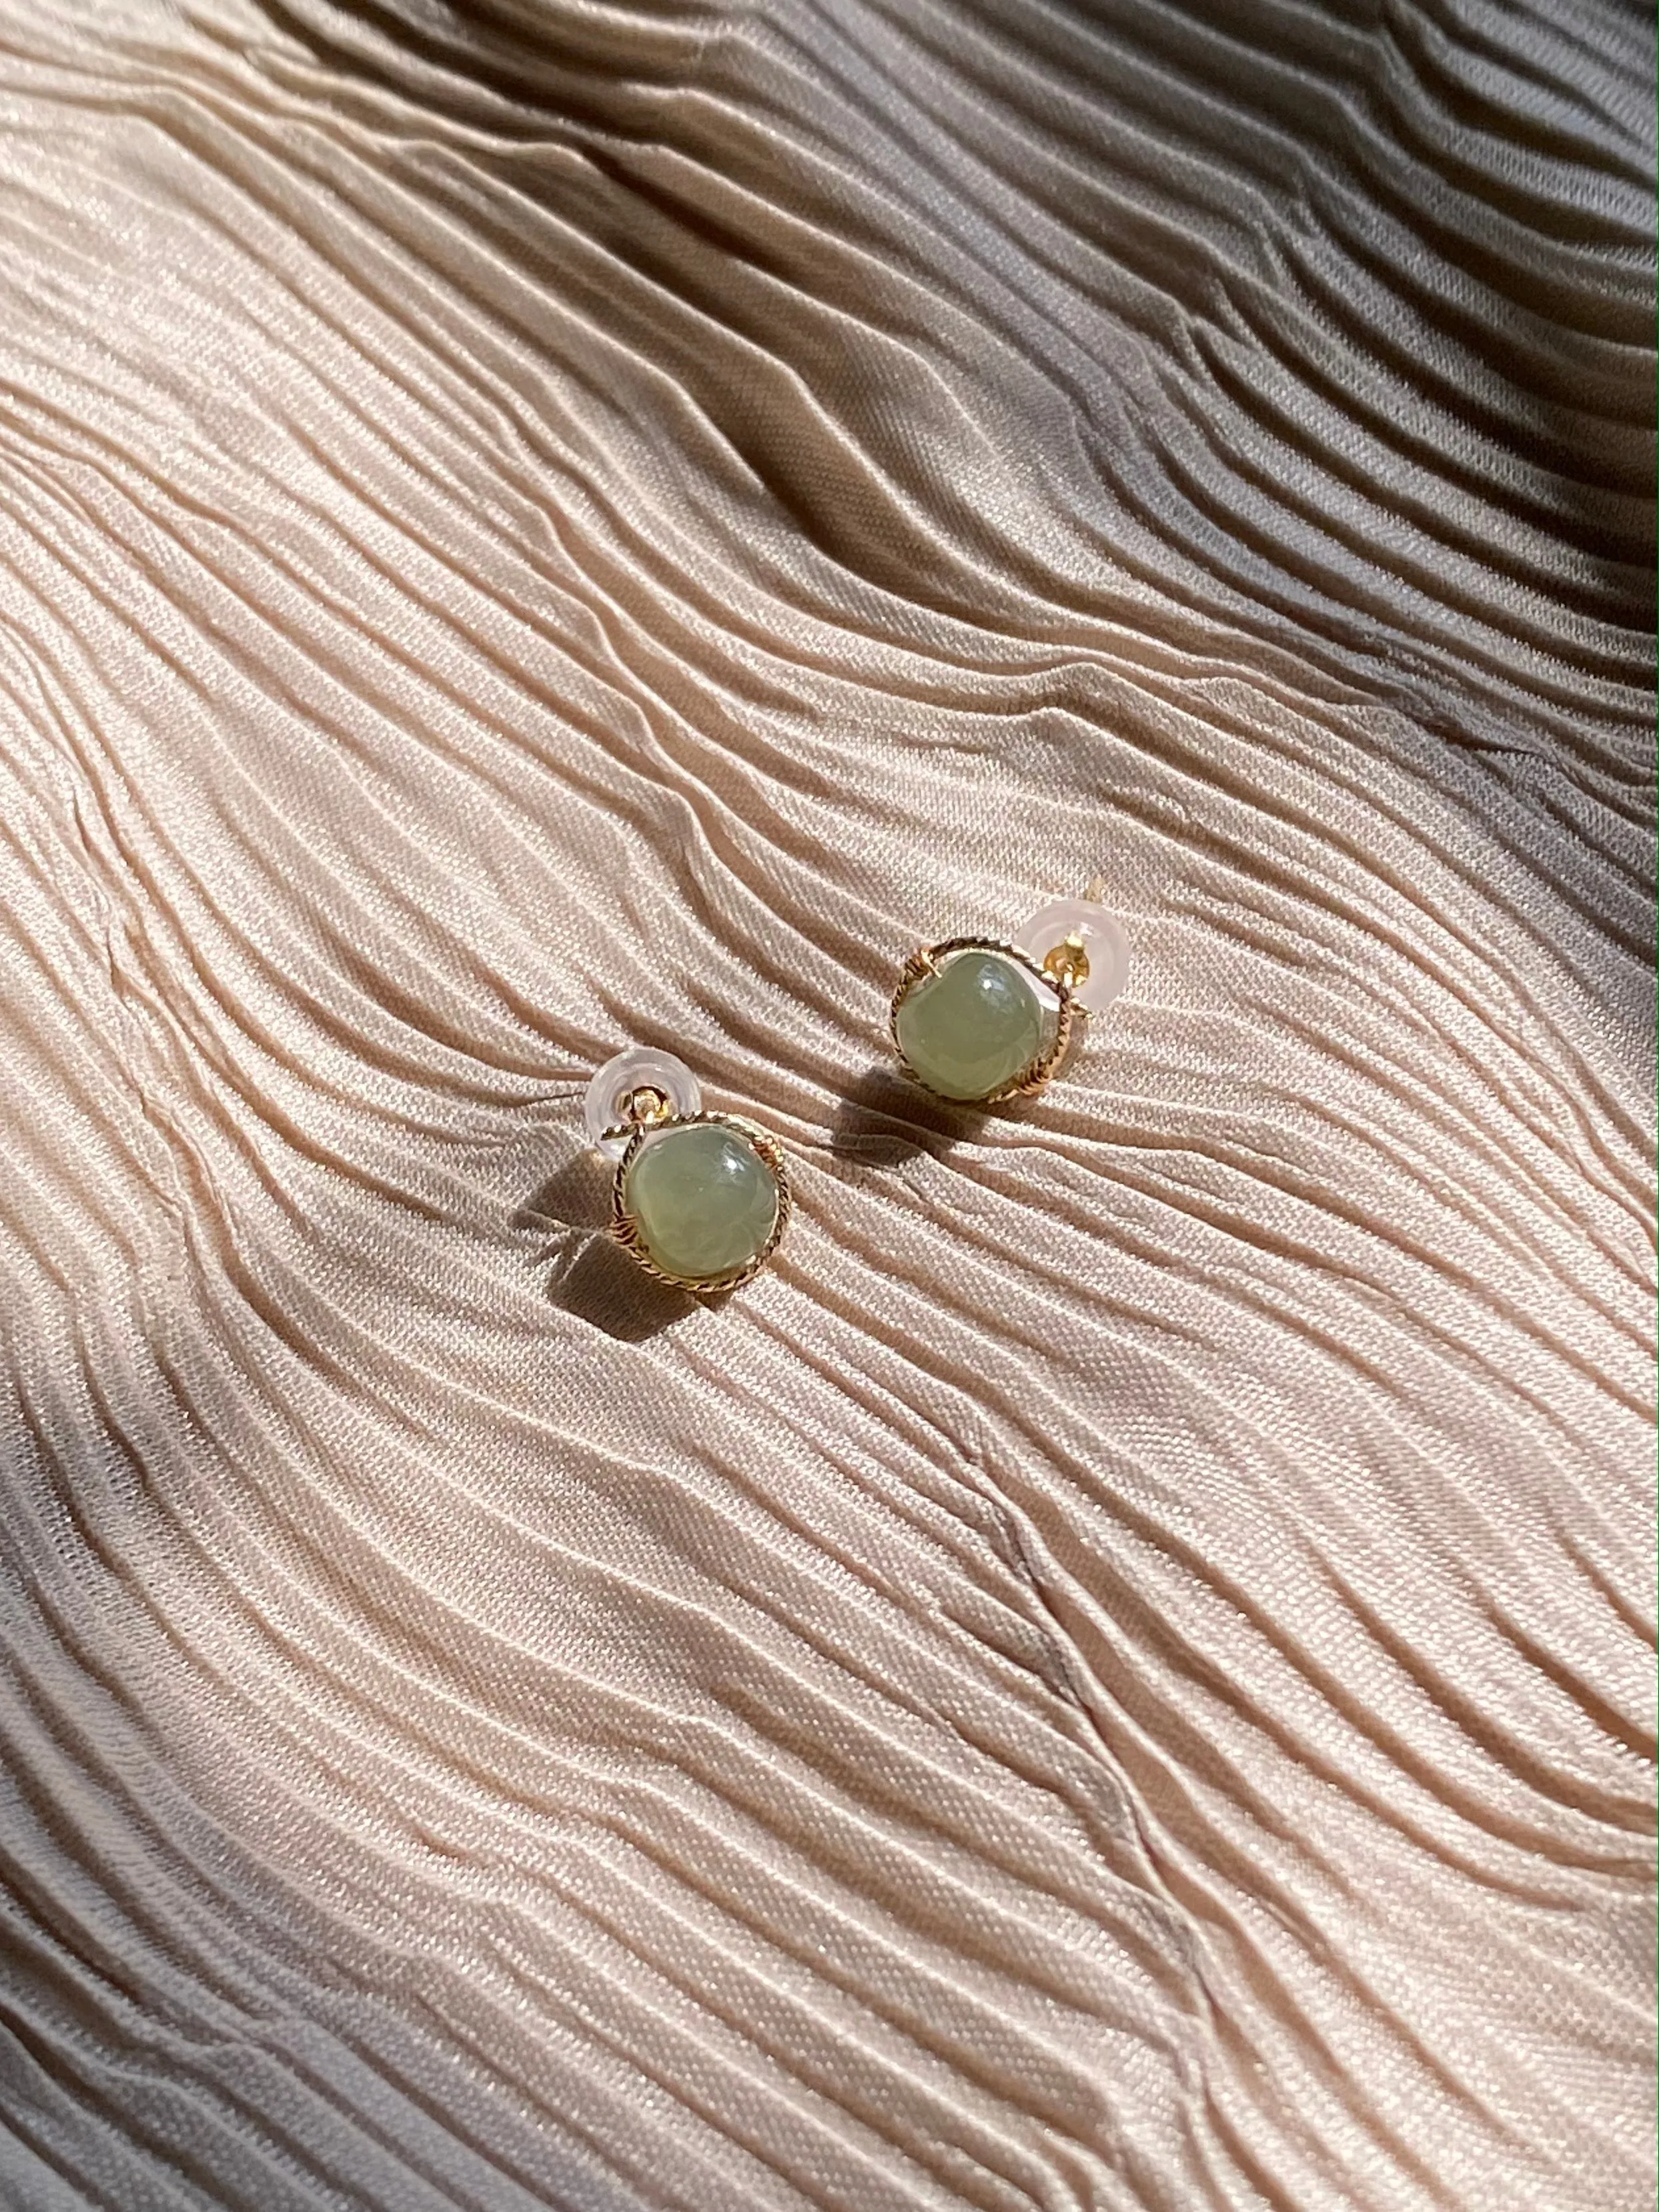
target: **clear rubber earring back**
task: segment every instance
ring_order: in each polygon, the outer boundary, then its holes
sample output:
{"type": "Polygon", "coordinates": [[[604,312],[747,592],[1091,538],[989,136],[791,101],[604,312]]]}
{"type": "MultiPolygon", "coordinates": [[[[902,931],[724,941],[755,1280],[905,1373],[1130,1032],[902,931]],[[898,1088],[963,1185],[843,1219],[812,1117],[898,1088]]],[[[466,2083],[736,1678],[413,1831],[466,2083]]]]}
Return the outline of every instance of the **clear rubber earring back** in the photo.
{"type": "Polygon", "coordinates": [[[620,1161],[636,1128],[642,1123],[673,1118],[687,1121],[701,1114],[702,1092],[696,1076],[678,1056],[657,1047],[635,1045],[615,1054],[599,1069],[588,1085],[584,1101],[584,1120],[592,1145],[613,1163],[620,1161]],[[654,1093],[657,1103],[645,1093],[654,1093]]]}
{"type": "Polygon", "coordinates": [[[1122,990],[1127,976],[1130,946],[1116,918],[1098,900],[1098,887],[1091,885],[1089,897],[1052,901],[1033,913],[1015,933],[1010,942],[1051,977],[1063,975],[1078,1008],[1088,1014],[1102,1013],[1122,990]]]}

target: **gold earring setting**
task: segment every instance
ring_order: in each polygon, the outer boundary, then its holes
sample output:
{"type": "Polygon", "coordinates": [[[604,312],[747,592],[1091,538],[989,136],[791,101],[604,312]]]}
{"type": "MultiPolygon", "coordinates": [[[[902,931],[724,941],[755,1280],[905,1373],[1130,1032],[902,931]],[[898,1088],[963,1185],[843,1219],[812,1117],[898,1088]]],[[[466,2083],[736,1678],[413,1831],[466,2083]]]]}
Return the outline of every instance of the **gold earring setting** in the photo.
{"type": "Polygon", "coordinates": [[[1118,921],[1098,902],[1103,886],[1097,880],[1085,899],[1054,901],[1034,914],[1008,941],[964,935],[918,950],[906,963],[892,1000],[890,1024],[894,1045],[906,1072],[935,1093],[956,1103],[984,1105],[1041,1091],[1063,1063],[1080,1022],[1106,1008],[1127,976],[1128,947],[1118,921]]]}
{"type": "Polygon", "coordinates": [[[700,1085],[683,1060],[655,1048],[638,1047],[616,1054],[589,1084],[584,1117],[595,1147],[615,1164],[610,1233],[653,1278],[700,1296],[715,1296],[751,1279],[775,1251],[788,1223],[792,1201],[783,1152],[776,1139],[737,1116],[702,1111],[700,1085]]]}

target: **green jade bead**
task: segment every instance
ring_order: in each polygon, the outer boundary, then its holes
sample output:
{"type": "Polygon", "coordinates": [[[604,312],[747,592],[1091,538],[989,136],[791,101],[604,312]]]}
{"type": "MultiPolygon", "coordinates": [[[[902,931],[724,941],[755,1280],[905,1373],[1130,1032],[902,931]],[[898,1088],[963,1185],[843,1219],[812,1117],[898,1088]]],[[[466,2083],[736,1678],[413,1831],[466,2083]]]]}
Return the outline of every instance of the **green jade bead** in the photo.
{"type": "Polygon", "coordinates": [[[627,1170],[623,1197],[646,1254],[664,1273],[691,1282],[712,1282],[747,1267],[763,1250],[775,1227],[781,1199],[776,1178],[752,1145],[739,1131],[714,1121],[652,1130],[627,1170]]]}
{"type": "Polygon", "coordinates": [[[1000,952],[976,949],[951,956],[935,975],[914,984],[900,1003],[895,1025],[897,1044],[907,1064],[930,1088],[947,1098],[961,1101],[987,1098],[1011,1084],[1052,1043],[1058,1009],[1045,1010],[1036,981],[1012,958],[1000,952]]]}

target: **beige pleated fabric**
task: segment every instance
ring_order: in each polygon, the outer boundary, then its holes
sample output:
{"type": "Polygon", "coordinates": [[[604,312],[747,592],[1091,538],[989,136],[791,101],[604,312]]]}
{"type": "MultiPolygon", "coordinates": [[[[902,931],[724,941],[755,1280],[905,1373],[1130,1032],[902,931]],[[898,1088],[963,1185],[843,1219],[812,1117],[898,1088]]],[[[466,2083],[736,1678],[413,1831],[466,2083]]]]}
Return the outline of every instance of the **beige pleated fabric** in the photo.
{"type": "Polygon", "coordinates": [[[1652,2200],[1651,26],[1622,0],[0,0],[0,2201],[6,2211],[682,2212],[1645,2212],[1652,2200]],[[705,1306],[653,1285],[604,1237],[608,1182],[580,1121],[588,1073],[631,1042],[665,1045],[787,1147],[798,1211],[777,1261],[744,1292],[705,1306]],[[916,943],[1012,928],[1099,872],[1134,948],[1127,991],[1043,1097],[978,1119],[933,1105],[890,1072],[885,1000],[916,943]]]}

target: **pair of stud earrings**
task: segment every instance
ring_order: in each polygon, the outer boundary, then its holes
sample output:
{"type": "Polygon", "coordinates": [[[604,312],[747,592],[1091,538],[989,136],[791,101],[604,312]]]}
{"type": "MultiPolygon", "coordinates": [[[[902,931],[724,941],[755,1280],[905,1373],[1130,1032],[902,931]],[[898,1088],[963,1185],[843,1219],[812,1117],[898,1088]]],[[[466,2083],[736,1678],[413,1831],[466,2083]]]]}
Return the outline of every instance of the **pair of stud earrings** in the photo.
{"type": "MultiPolygon", "coordinates": [[[[792,1202],[783,1152],[776,1139],[738,1116],[704,1111],[697,1079],[678,1056],[653,1047],[632,1047],[612,1057],[592,1079],[585,1102],[585,1121],[594,1146],[613,1164],[611,1234],[655,1279],[704,1297],[732,1290],[750,1279],[775,1251],[787,1224],[792,1202]]],[[[1042,1090],[1065,1060],[1080,1020],[1102,1012],[1123,987],[1129,951],[1117,921],[1098,902],[1103,887],[1097,880],[1085,899],[1053,902],[1036,911],[1009,940],[961,936],[916,951],[904,965],[890,1006],[890,1034],[900,1061],[912,1079],[952,1103],[981,1106],[1042,1090]]]]}

